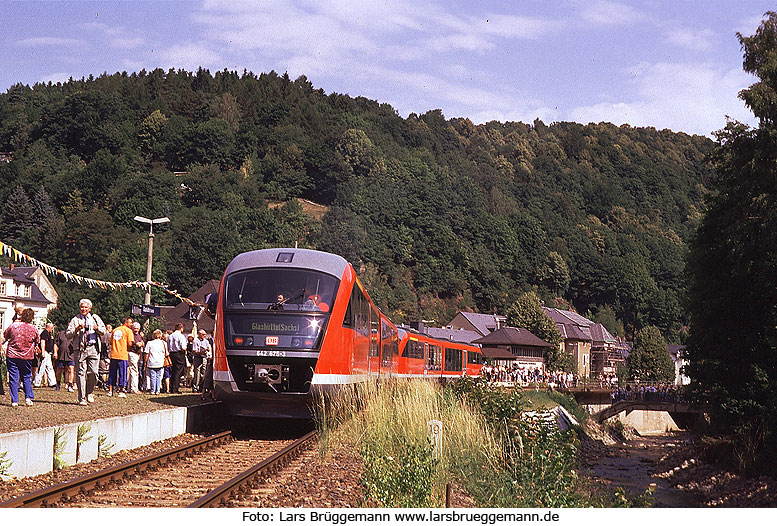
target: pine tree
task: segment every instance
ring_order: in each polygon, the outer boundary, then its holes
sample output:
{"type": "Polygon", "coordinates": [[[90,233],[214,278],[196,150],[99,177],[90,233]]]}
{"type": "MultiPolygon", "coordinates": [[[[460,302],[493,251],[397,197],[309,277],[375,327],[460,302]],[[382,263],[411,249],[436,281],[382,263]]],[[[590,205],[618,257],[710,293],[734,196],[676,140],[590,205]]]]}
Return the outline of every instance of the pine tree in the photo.
{"type": "Polygon", "coordinates": [[[27,245],[34,234],[35,227],[33,206],[29,198],[24,190],[21,186],[17,186],[12,192],[7,200],[0,218],[0,235],[5,243],[12,244],[19,248],[26,248],[22,245],[27,245]]]}

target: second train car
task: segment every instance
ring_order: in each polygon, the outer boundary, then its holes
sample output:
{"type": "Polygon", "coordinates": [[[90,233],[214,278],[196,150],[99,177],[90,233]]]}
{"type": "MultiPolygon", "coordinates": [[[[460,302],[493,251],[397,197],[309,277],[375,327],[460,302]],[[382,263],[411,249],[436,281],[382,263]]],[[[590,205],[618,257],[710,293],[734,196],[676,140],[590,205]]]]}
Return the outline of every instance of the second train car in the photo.
{"type": "Polygon", "coordinates": [[[344,386],[377,378],[402,377],[448,378],[468,374],[480,374],[480,348],[436,340],[398,327],[374,304],[350,263],[340,256],[315,250],[284,248],[259,250],[240,254],[227,266],[217,293],[209,297],[208,308],[216,318],[214,361],[214,393],[216,398],[224,401],[233,415],[244,416],[306,418],[310,416],[310,407],[315,394],[329,394],[344,386]],[[416,350],[407,353],[407,344],[420,341],[424,358],[418,358],[417,342],[410,345],[416,350]]]}

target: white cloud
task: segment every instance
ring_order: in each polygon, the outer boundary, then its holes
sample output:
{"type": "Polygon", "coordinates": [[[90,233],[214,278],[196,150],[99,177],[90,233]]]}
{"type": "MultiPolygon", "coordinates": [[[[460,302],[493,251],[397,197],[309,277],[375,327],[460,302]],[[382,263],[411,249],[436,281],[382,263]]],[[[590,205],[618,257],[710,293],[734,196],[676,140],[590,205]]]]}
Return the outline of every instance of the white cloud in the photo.
{"type": "Polygon", "coordinates": [[[665,38],[665,42],[674,45],[697,51],[706,51],[712,48],[712,41],[715,36],[714,32],[708,29],[695,30],[687,27],[680,27],[669,30],[665,38]]]}
{"type": "Polygon", "coordinates": [[[573,109],[566,118],[583,123],[605,121],[636,126],[650,126],[706,135],[724,126],[726,114],[735,119],[750,123],[754,122],[752,115],[737,98],[738,92],[752,83],[752,78],[738,69],[729,69],[710,63],[702,64],[659,63],[655,64],[641,64],[635,68],[639,73],[632,79],[637,95],[636,100],[604,102],[573,109]]]}
{"type": "Polygon", "coordinates": [[[586,3],[581,11],[581,17],[587,22],[597,25],[603,26],[626,25],[634,23],[644,18],[644,15],[628,5],[620,3],[601,0],[593,2],[586,3]]]}
{"type": "Polygon", "coordinates": [[[403,43],[393,48],[405,48],[396,57],[417,57],[429,52],[453,52],[457,50],[484,52],[497,46],[500,39],[535,39],[556,29],[560,23],[544,19],[495,13],[475,18],[471,16],[462,17],[446,12],[441,6],[403,2],[377,3],[373,2],[359,3],[330,0],[321,2],[300,2],[296,4],[254,3],[208,1],[194,16],[194,20],[205,26],[211,38],[245,50],[258,50],[294,56],[315,54],[320,60],[329,57],[336,59],[348,54],[378,54],[383,52],[385,40],[392,40],[403,43]]]}
{"type": "Polygon", "coordinates": [[[118,37],[110,40],[110,45],[115,48],[126,49],[134,49],[140,47],[144,44],[144,39],[137,37],[118,37]]]}
{"type": "Polygon", "coordinates": [[[736,25],[735,31],[740,33],[744,36],[750,36],[754,34],[759,27],[763,19],[763,14],[758,14],[738,21],[736,25]]]}
{"type": "Polygon", "coordinates": [[[83,40],[68,38],[46,37],[34,37],[25,39],[19,41],[18,44],[25,47],[69,47],[82,46],[87,43],[83,40]]]}
{"type": "Polygon", "coordinates": [[[140,47],[144,44],[145,40],[141,37],[132,35],[124,26],[110,26],[104,23],[98,22],[90,22],[82,25],[85,29],[97,34],[99,38],[104,39],[107,45],[113,48],[126,49],[132,49],[140,47]]]}
{"type": "Polygon", "coordinates": [[[163,63],[164,67],[180,68],[194,71],[201,67],[205,68],[220,67],[222,63],[222,58],[218,53],[211,50],[207,45],[191,43],[185,44],[178,44],[160,51],[159,55],[163,63]]]}
{"type": "Polygon", "coordinates": [[[64,83],[68,81],[72,75],[62,72],[55,72],[49,74],[45,76],[40,80],[44,83],[50,82],[55,84],[58,83],[64,83]]]}

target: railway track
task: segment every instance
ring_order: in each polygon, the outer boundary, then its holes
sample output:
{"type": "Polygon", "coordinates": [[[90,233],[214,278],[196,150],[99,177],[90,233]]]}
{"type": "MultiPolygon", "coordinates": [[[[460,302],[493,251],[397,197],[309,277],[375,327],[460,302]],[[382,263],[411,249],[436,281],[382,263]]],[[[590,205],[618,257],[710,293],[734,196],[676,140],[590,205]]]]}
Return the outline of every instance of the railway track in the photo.
{"type": "Polygon", "coordinates": [[[234,439],[229,431],[219,434],[54,485],[0,503],[0,507],[202,507],[226,506],[258,484],[260,480],[283,468],[312,444],[317,434],[312,432],[295,441],[279,441],[234,439]]]}

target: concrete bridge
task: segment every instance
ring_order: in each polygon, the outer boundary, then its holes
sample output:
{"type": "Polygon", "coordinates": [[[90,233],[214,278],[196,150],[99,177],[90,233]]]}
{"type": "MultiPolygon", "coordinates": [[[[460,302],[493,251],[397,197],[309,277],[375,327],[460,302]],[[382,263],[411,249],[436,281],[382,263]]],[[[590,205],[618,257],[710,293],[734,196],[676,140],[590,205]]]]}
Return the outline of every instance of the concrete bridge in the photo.
{"type": "Polygon", "coordinates": [[[685,402],[649,401],[634,399],[633,400],[628,399],[618,401],[610,405],[591,415],[597,422],[601,423],[610,418],[617,415],[622,412],[629,413],[637,410],[666,412],[671,413],[692,413],[701,414],[705,412],[704,408],[685,402]]]}
{"type": "Polygon", "coordinates": [[[610,391],[605,389],[568,389],[567,393],[573,395],[579,404],[584,407],[594,420],[601,423],[610,418],[616,417],[622,422],[632,427],[641,435],[659,434],[688,428],[698,416],[706,412],[706,407],[683,402],[673,401],[632,399],[620,400],[612,404],[610,397],[610,391]]]}

